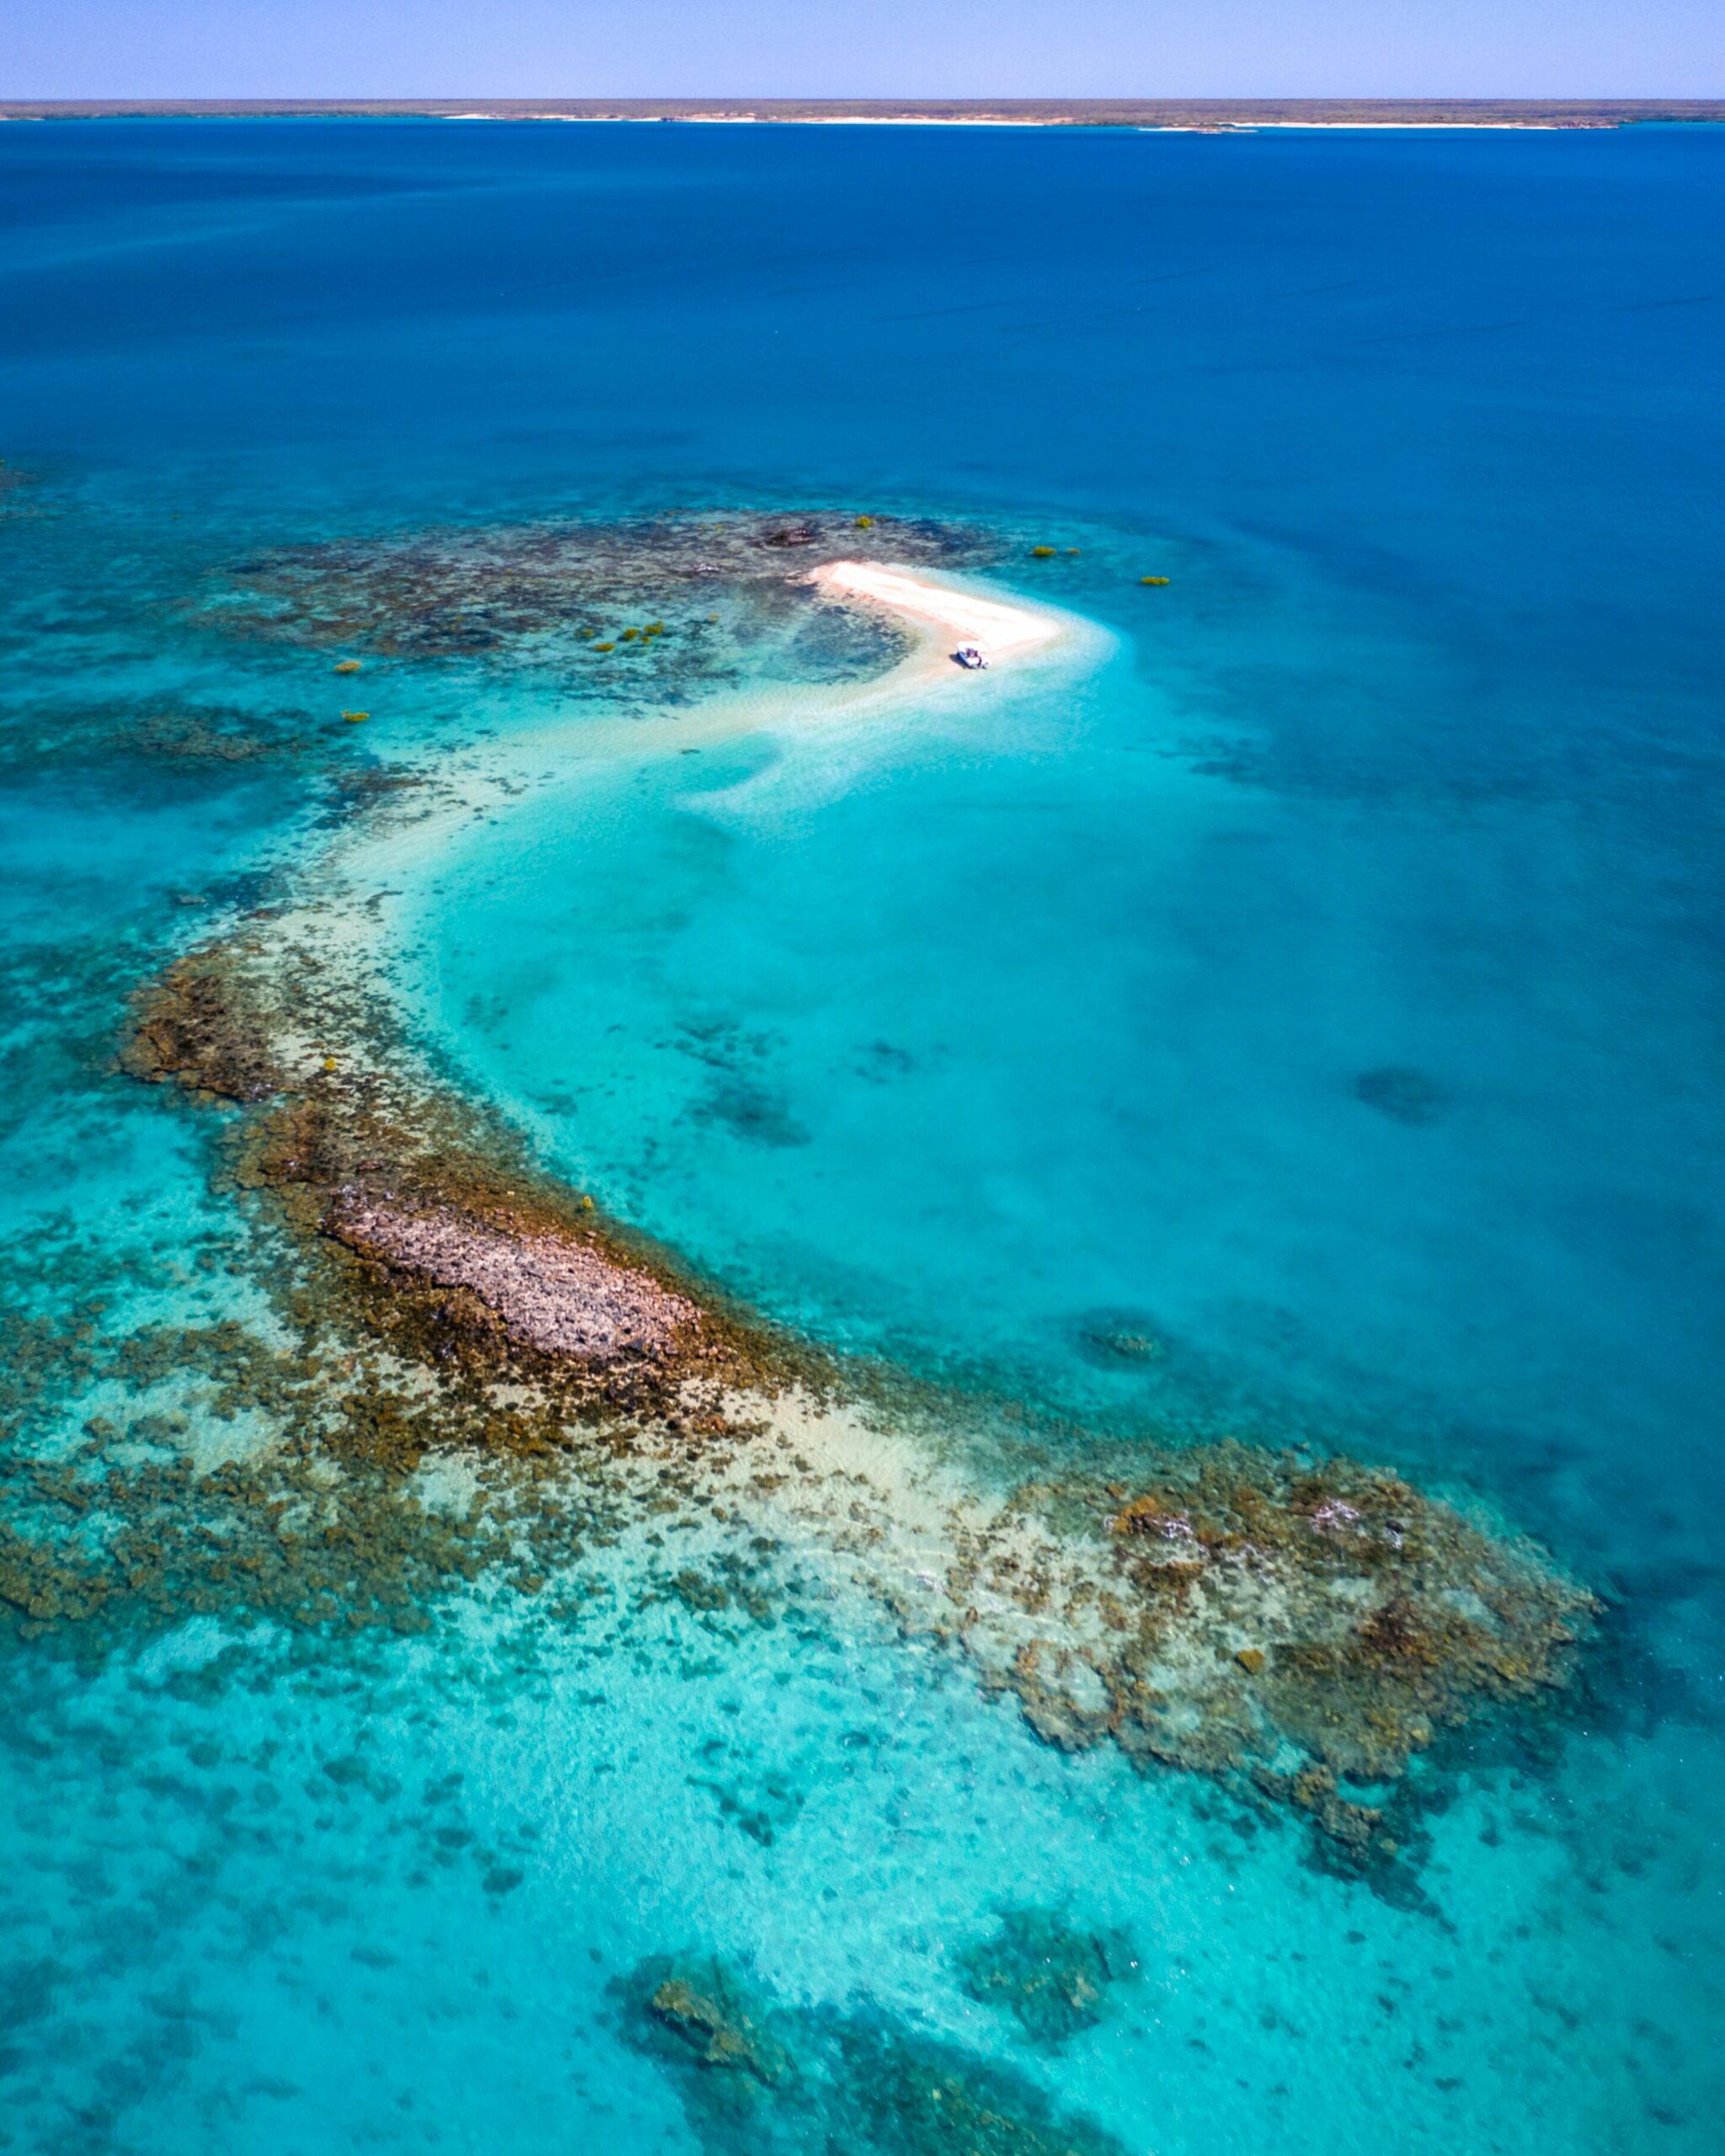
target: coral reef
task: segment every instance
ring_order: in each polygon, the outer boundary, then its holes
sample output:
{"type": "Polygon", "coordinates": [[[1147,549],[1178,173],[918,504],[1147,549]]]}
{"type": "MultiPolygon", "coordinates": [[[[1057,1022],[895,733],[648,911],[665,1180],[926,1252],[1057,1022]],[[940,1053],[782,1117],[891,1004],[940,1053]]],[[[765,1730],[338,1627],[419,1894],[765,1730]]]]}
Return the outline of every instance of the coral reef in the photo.
{"type": "Polygon", "coordinates": [[[1135,1485],[1076,1476],[1020,1489],[949,1581],[965,1603],[964,1637],[990,1684],[1016,1694],[1038,1734],[1066,1749],[1114,1741],[1135,1757],[1226,1775],[1244,1770],[1258,1792],[1304,1811],[1322,1831],[1367,1861],[1399,1854],[1378,1808],[1344,1791],[1397,1783],[1439,1732],[1487,1710],[1530,1702],[1566,1684],[1598,1604],[1528,1541],[1485,1529],[1391,1474],[1354,1463],[1223,1443],[1167,1456],[1135,1485]]]}
{"type": "Polygon", "coordinates": [[[608,1540],[633,1510],[596,1469],[549,1502],[532,1481],[480,1483],[458,1508],[436,1502],[415,1476],[424,1460],[468,1429],[470,1443],[501,1443],[505,1434],[482,1401],[427,1394],[387,1360],[356,1358],[354,1342],[308,1311],[284,1342],[267,1341],[235,1321],[210,1327],[158,1326],[115,1337],[88,1310],[53,1326],[13,1310],[0,1312],[0,1619],[19,1635],[86,1654],[183,1624],[189,1615],[270,1619],[295,1626],[423,1633],[448,1586],[489,1576],[527,1588],[552,1574],[569,1577],[592,1540],[608,1540]],[[222,1427],[264,1422],[280,1434],[267,1449],[199,1460],[189,1408],[222,1427]],[[67,1444],[57,1406],[118,1395],[126,1406],[88,1413],[74,1441],[67,1444]]]}
{"type": "MultiPolygon", "coordinates": [[[[736,510],[607,524],[588,521],[430,530],[276,550],[233,566],[205,593],[195,618],[225,633],[388,659],[462,661],[553,670],[567,690],[606,699],[673,701],[736,679],[740,649],[748,647],[751,675],[779,671],[804,680],[865,674],[891,659],[901,647],[889,624],[862,611],[830,606],[804,581],[809,562],[855,549],[855,520],[848,512],[816,511],[794,518],[736,510]],[[595,669],[595,654],[617,663],[595,669]]],[[[922,520],[874,519],[869,543],[905,563],[975,566],[996,558],[1000,549],[981,532],[922,520]]]]}
{"type": "Polygon", "coordinates": [[[750,2156],[831,2156],[831,2151],[878,2152],[878,2156],[1124,2156],[1119,2143],[1093,2124],[1057,2110],[1029,2081],[950,2046],[918,2036],[877,2009],[841,2014],[776,2006],[742,1974],[708,1956],[686,1961],[652,1959],[615,1987],[626,2037],[670,2073],[703,2148],[750,2156]]]}
{"type": "Polygon", "coordinates": [[[658,2025],[671,2033],[701,2066],[745,2073],[766,2088],[776,2088],[787,2079],[790,2066],[783,2047],[753,2018],[746,2000],[723,1963],[712,1961],[670,1967],[649,1992],[646,2007],[658,2025]]]}
{"type": "Polygon", "coordinates": [[[889,2156],[1126,2156],[1115,2137],[1060,2110],[1029,2082],[948,2046],[912,2037],[884,2016],[856,2017],[840,2029],[840,2047],[846,2073],[845,2108],[860,2145],[889,2156]]]}
{"type": "Polygon", "coordinates": [[[1138,1975],[1138,1962],[1127,1943],[1114,1935],[1091,1935],[1073,1929],[1055,1913],[1030,1907],[1005,1909],[996,1933],[970,1948],[960,1959],[967,1992],[979,2001],[1010,2011],[1027,2039],[1039,2045],[1055,2045],[1103,2020],[1109,1987],[1138,1975]]]}
{"type": "MultiPolygon", "coordinates": [[[[969,1657],[985,1689],[1012,1696],[1039,1738],[1066,1750],[1114,1743],[1135,1761],[1222,1777],[1251,1801],[1308,1820],[1336,1861],[1364,1872],[1405,1867],[1408,1851],[1385,1799],[1439,1736],[1483,1712],[1535,1703],[1564,1686],[1595,1604],[1531,1545],[1476,1522],[1391,1474],[1354,1462],[1220,1441],[1174,1450],[1135,1447],[1129,1481],[1073,1471],[1022,1484],[1002,1498],[949,1492],[937,1525],[951,1552],[943,1571],[896,1572],[888,1556],[902,1532],[889,1503],[858,1544],[855,1576],[916,1630],[948,1639],[969,1657]]],[[[837,1381],[702,1288],[542,1174],[475,1112],[418,1079],[366,997],[263,938],[189,953],[141,996],[128,1067],[243,1107],[227,1141],[238,1181],[274,1198],[302,1249],[323,1254],[323,1295],[403,1364],[470,1403],[447,1422],[454,1443],[568,1454],[572,1429],[719,1439],[702,1503],[732,1505],[734,1476],[788,1385],[837,1381]],[[475,1384],[509,1386],[510,1409],[473,1412],[475,1384]]],[[[1094,1977],[1058,1961],[1050,1946],[1033,2025],[1057,2034],[1094,1977]]],[[[717,1617],[734,1598],[722,1577],[685,1566],[666,1589],[692,1616],[717,1617]]],[[[812,1505],[816,1533],[841,1546],[864,1513],[841,1477],[812,1505]]],[[[1109,1358],[1138,1358],[1149,1336],[1131,1313],[1102,1313],[1091,1324],[1109,1358]]],[[[756,1470],[748,1497],[769,1516],[782,1501],[777,1476],[756,1470]]]]}
{"type": "Polygon", "coordinates": [[[375,1010],[339,981],[307,979],[316,968],[296,963],[285,981],[279,951],[244,941],[190,952],[141,992],[122,1061],[132,1075],[256,1110],[232,1133],[233,1173],[244,1187],[272,1193],[303,1241],[355,1262],[344,1281],[326,1283],[408,1355],[442,1370],[452,1362],[494,1378],[524,1357],[553,1364],[542,1375],[567,1406],[591,1377],[594,1400],[680,1418],[680,1384],[690,1376],[764,1379],[765,1342],[698,1302],[664,1255],[629,1242],[584,1198],[539,1174],[505,1136],[389,1058],[375,1035],[375,1010]]]}
{"type": "Polygon", "coordinates": [[[133,1075],[153,1081],[172,1079],[190,1091],[244,1104],[270,1099],[284,1091],[287,1077],[259,1012],[254,1009],[228,954],[206,948],[179,958],[158,980],[147,984],[135,1000],[134,1023],[120,1050],[121,1066],[133,1075]]]}
{"type": "MultiPolygon", "coordinates": [[[[316,1625],[422,1626],[444,1585],[506,1584],[558,1609],[585,1609],[590,1550],[633,1537],[622,1623],[657,1606],[667,1624],[717,1637],[798,1617],[793,1594],[753,1554],[788,1540],[869,1596],[910,1634],[956,1653],[1050,1746],[1116,1746],[1135,1764],[1216,1776],[1247,1806],[1308,1823],[1333,1861],[1368,1874],[1406,1868],[1413,1763],[1449,1731],[1498,1710],[1535,1711],[1564,1687],[1595,1605],[1534,1545],[1354,1460],[1141,1434],[1109,1454],[1093,1433],[1044,1431],[1031,1404],[1011,1402],[1019,1484],[947,1470],[952,1434],[978,1403],[780,1336],[537,1166],[514,1134],[427,1070],[373,962],[366,905],[339,873],[280,873],[270,895],[137,991],[122,1068],[216,1111],[202,1125],[247,1236],[254,1322],[114,1328],[98,1310],[72,1310],[56,1327],[22,1307],[10,1323],[14,1371],[0,1476],[0,1601],[23,1629],[62,1636],[203,1609],[316,1625]],[[921,1422],[942,1438],[876,1481],[884,1433],[921,1422]],[[703,1539],[659,1560],[669,1519],[703,1539]]],[[[727,606],[747,632],[852,616],[814,600],[798,565],[852,536],[849,521],[815,515],[423,533],[376,543],[288,550],[251,565],[252,598],[206,600],[200,618],[244,633],[421,660],[535,664],[585,653],[598,625],[648,670],[727,606]]],[[[969,1974],[1040,2042],[1071,2034],[1096,2005],[1115,1949],[1010,1912],[969,1974]]],[[[444,804],[465,818],[473,804],[429,775],[370,766],[348,774],[332,812],[387,835],[444,804]]],[[[1084,1349],[1102,1368],[1142,1369],[1177,1351],[1143,1312],[1105,1309],[1074,1321],[1084,1349]]],[[[777,1102],[736,1079],[716,1043],[711,1117],[767,1145],[797,1141],[777,1102]]],[[[959,560],[986,551],[975,536],[881,520],[879,542],[897,559],[959,560]]],[[[774,1805],[714,1782],[720,1806],[758,1841],[772,1838],[774,1805]]],[[[1395,1073],[1384,1097],[1405,1109],[1417,1094],[1395,1073]]]]}
{"type": "Polygon", "coordinates": [[[1143,1312],[1121,1310],[1108,1310],[1088,1312],[1074,1322],[1073,1336],[1077,1347],[1087,1360],[1103,1369],[1155,1364],[1167,1353],[1160,1325],[1143,1312]]]}
{"type": "Polygon", "coordinates": [[[28,493],[36,483],[35,475],[0,458],[0,519],[31,514],[28,503],[28,493]]]}

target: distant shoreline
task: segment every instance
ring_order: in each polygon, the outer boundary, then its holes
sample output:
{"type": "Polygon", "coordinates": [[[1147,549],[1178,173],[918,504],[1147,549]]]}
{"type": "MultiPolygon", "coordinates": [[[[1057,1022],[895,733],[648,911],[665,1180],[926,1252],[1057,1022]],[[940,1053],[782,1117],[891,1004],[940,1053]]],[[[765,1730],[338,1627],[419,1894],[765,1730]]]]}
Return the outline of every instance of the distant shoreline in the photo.
{"type": "Polygon", "coordinates": [[[1599,129],[1657,122],[1725,122],[1725,99],[1521,100],[1466,99],[858,100],[727,99],[335,99],[0,100],[0,121],[136,118],[427,118],[477,120],[1130,128],[1159,131],[1232,132],[1259,129],[1599,129]]]}

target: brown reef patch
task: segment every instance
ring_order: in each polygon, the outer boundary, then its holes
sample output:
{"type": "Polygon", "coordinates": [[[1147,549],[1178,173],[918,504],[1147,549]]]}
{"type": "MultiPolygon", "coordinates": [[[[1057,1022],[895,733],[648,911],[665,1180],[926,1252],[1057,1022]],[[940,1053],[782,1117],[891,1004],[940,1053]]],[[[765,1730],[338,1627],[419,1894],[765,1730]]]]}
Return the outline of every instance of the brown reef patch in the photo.
{"type": "Polygon", "coordinates": [[[971,1946],[959,1959],[966,1992],[972,1999],[1010,2012],[1027,2041],[1043,2046],[1056,2046],[1103,2020],[1112,1988],[1137,1979],[1140,1965],[1129,1944],[1117,1935],[1078,1930],[1055,1912],[1032,1908],[1005,1909],[995,1935],[971,1946]]]}
{"type": "Polygon", "coordinates": [[[721,1962],[709,1961],[673,1968],[652,1988],[646,2007],[659,2025],[673,2034],[702,2067],[745,2073],[766,2089],[774,2088],[786,2079],[790,2066],[784,2047],[764,2028],[734,1979],[721,1962]]]}
{"type": "Polygon", "coordinates": [[[120,1065],[131,1075],[153,1081],[172,1080],[189,1091],[243,1104],[269,1100],[284,1091],[288,1078],[230,953],[217,946],[186,954],[135,996],[131,1026],[120,1049],[120,1065]]]}
{"type": "Polygon", "coordinates": [[[339,1254],[346,1269],[323,1276],[325,1292],[409,1358],[447,1375],[452,1360],[489,1381],[528,1374],[569,1406],[575,1396],[683,1422],[686,1382],[771,1384],[766,1335],[698,1296],[665,1257],[601,1217],[590,1200],[545,1177],[504,1134],[427,1082],[407,1078],[378,1050],[372,1006],[312,963],[284,967],[264,939],[245,937],[189,953],[140,993],[121,1062],[131,1074],[248,1110],[229,1134],[228,1151],[236,1182],[275,1198],[281,1219],[312,1253],[339,1254]]]}
{"type": "Polygon", "coordinates": [[[1323,1460],[1225,1441],[1165,1455],[1136,1486],[1080,1476],[1022,1487],[950,1582],[966,1606],[966,1637],[991,1685],[1014,1694],[1044,1740],[1069,1750],[1113,1741],[1133,1757],[1233,1778],[1300,1812],[1364,1863],[1401,1854],[1375,1792],[1399,1784],[1439,1735],[1485,1712],[1532,1703],[1565,1687],[1599,1605],[1529,1540],[1485,1527],[1395,1476],[1338,1456],[1323,1460]]]}

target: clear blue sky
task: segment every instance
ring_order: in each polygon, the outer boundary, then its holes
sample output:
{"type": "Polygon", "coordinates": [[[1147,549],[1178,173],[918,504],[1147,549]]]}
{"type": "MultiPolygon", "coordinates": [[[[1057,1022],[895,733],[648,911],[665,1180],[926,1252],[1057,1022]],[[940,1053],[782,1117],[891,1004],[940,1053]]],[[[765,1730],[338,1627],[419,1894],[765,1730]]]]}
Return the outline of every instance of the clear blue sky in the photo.
{"type": "Polygon", "coordinates": [[[1268,95],[1706,96],[1725,94],[1725,6],[1721,0],[6,0],[0,44],[0,96],[34,97],[486,96],[1142,96],[1268,95]]]}

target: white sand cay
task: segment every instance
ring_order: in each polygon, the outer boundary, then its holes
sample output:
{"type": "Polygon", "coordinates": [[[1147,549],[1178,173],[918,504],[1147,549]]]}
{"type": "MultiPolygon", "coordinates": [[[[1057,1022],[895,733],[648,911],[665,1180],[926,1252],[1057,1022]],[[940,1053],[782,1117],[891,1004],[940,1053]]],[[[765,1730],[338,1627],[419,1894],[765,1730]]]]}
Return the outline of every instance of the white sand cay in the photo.
{"type": "Polygon", "coordinates": [[[936,583],[911,572],[868,562],[845,560],[828,563],[813,572],[811,581],[836,599],[871,601],[954,646],[964,642],[977,643],[992,662],[1052,644],[1062,637],[1065,625],[1055,615],[980,596],[963,589],[936,583]]]}

